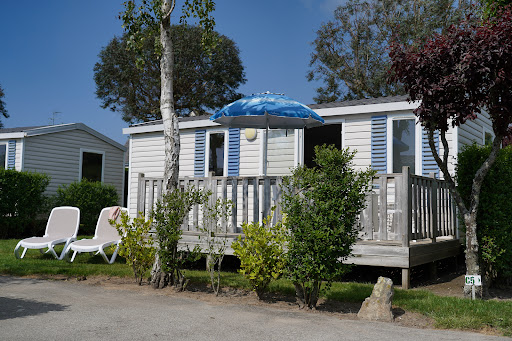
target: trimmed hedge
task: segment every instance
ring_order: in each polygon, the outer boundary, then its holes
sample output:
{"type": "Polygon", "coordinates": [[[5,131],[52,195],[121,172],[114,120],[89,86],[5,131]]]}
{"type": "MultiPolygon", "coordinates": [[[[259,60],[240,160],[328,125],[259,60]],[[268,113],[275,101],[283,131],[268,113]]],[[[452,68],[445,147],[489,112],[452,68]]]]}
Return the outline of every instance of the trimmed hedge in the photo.
{"type": "Polygon", "coordinates": [[[113,185],[105,184],[98,182],[93,182],[83,179],[79,182],[74,182],[68,185],[59,186],[55,200],[55,206],[74,206],[80,208],[80,215],[81,225],[78,234],[93,235],[95,231],[97,220],[102,209],[106,207],[118,205],[119,199],[116,189],[113,185]]]}
{"type": "Polygon", "coordinates": [[[37,222],[37,217],[39,213],[47,212],[48,206],[48,199],[44,194],[50,180],[49,175],[31,172],[21,172],[14,170],[4,169],[0,169],[0,238],[23,238],[41,229],[41,223],[37,222]]]}
{"type": "MultiPolygon", "coordinates": [[[[484,180],[481,191],[477,219],[477,232],[480,248],[480,260],[482,267],[482,272],[490,281],[507,282],[512,282],[512,149],[512,145],[500,150],[496,161],[484,180]]],[[[458,157],[457,173],[458,189],[462,197],[469,204],[472,183],[474,176],[479,168],[490,153],[492,146],[482,146],[473,145],[465,147],[458,157]]]]}

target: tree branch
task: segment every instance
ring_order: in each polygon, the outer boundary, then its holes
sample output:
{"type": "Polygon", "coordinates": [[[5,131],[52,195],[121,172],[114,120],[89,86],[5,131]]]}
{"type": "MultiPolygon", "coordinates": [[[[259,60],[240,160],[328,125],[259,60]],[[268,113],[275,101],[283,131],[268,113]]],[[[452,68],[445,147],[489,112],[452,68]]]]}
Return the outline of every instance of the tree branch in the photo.
{"type": "Polygon", "coordinates": [[[441,171],[443,172],[444,178],[448,183],[449,189],[459,209],[461,214],[464,215],[469,212],[461,197],[456,189],[455,183],[449,172],[448,167],[448,162],[449,148],[448,143],[446,137],[446,131],[440,129],[440,135],[443,146],[444,153],[443,154],[443,159],[442,161],[437,150],[435,146],[434,137],[434,130],[430,129],[428,131],[428,137],[429,145],[435,160],[441,171]]]}

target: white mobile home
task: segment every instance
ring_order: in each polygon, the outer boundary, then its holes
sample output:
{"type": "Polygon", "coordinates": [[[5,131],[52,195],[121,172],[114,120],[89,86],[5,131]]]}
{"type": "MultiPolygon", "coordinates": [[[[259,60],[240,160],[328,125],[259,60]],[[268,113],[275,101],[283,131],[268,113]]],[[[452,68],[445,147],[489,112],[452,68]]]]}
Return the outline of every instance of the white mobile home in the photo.
{"type": "MultiPolygon", "coordinates": [[[[456,209],[446,182],[431,177],[432,173],[442,177],[428,147],[426,135],[413,112],[418,103],[408,103],[405,96],[381,98],[312,105],[312,109],[325,119],[325,126],[302,130],[269,130],[267,176],[263,176],[263,148],[264,130],[236,129],[221,126],[210,121],[208,117],[180,118],[181,149],[180,154],[180,184],[210,188],[213,196],[232,200],[234,208],[229,222],[221,222],[227,238],[233,240],[242,232],[239,224],[243,221],[259,221],[268,214],[272,206],[276,207],[275,219],[280,219],[280,175],[287,175],[295,165],[312,165],[314,146],[326,143],[357,151],[353,162],[357,168],[373,167],[380,173],[374,180],[374,190],[367,198],[367,208],[362,212],[358,225],[358,240],[353,249],[353,255],[347,262],[360,265],[395,267],[402,269],[402,286],[409,287],[410,268],[457,255],[461,249],[457,226],[456,209]]],[[[147,213],[161,194],[164,160],[163,126],[161,120],[135,125],[124,129],[124,133],[130,135],[129,176],[129,210],[133,217],[140,211],[147,213]]],[[[484,115],[479,115],[478,119],[451,129],[446,136],[450,150],[450,171],[454,171],[457,154],[463,146],[473,143],[482,144],[492,137],[491,121],[484,115]]],[[[201,233],[197,230],[199,211],[195,208],[183,225],[183,244],[191,246],[201,244],[197,237],[201,233]]],[[[443,152],[441,143],[437,142],[439,153],[443,152]]]]}
{"type": "MultiPolygon", "coordinates": [[[[380,173],[400,173],[403,166],[409,166],[412,174],[427,175],[432,172],[442,177],[430,151],[427,140],[426,134],[413,113],[417,103],[408,103],[405,96],[370,99],[311,105],[310,107],[325,119],[325,126],[302,130],[290,130],[278,129],[269,131],[268,158],[268,168],[267,175],[287,175],[295,165],[312,163],[314,146],[326,143],[357,151],[354,161],[356,167],[362,168],[371,166],[380,173]]],[[[208,117],[180,118],[181,149],[180,154],[180,177],[231,176],[259,176],[263,174],[263,140],[264,130],[229,128],[211,122],[208,117]]],[[[163,176],[164,153],[163,140],[163,125],[161,120],[134,125],[122,131],[130,136],[129,175],[129,206],[131,214],[136,214],[136,195],[138,173],[143,173],[147,177],[159,178],[163,176]]],[[[450,171],[454,171],[457,154],[463,146],[473,143],[482,144],[493,136],[491,123],[487,116],[482,114],[475,120],[449,130],[447,137],[450,148],[450,171]]],[[[436,136],[439,153],[444,151],[436,136]]]]}
{"type": "Polygon", "coordinates": [[[126,148],[122,145],[81,123],[47,126],[12,128],[0,129],[0,167],[22,171],[31,171],[48,174],[51,178],[46,194],[55,194],[58,186],[71,183],[86,178],[90,180],[103,182],[115,186],[122,201],[124,186],[124,166],[123,159],[126,148]]]}

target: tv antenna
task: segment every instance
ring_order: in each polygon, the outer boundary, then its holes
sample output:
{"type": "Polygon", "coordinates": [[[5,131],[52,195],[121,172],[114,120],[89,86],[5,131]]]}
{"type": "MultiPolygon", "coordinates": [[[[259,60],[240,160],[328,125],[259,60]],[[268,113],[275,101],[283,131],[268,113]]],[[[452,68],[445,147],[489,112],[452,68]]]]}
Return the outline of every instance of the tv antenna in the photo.
{"type": "Polygon", "coordinates": [[[57,115],[63,113],[61,112],[54,111],[53,113],[52,111],[52,116],[49,121],[50,121],[51,125],[55,125],[56,114],[57,115]]]}

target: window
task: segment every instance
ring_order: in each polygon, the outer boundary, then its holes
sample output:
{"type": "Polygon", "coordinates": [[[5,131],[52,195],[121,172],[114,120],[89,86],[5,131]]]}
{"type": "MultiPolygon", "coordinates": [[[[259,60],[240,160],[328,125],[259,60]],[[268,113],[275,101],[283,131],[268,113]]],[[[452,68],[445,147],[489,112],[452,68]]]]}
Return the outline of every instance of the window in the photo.
{"type": "Polygon", "coordinates": [[[86,179],[90,181],[98,181],[102,182],[103,180],[104,156],[104,152],[99,152],[85,151],[81,150],[81,179],[86,179]]]}
{"type": "Polygon", "coordinates": [[[209,174],[213,173],[214,176],[224,176],[224,163],[225,141],[225,133],[210,133],[209,142],[209,164],[208,168],[209,174]]]}
{"type": "Polygon", "coordinates": [[[402,172],[402,166],[409,166],[412,174],[415,174],[415,123],[415,119],[401,119],[399,120],[393,120],[392,131],[392,145],[393,173],[398,173],[402,172]]]}
{"type": "Polygon", "coordinates": [[[7,150],[7,145],[5,144],[0,144],[0,169],[4,169],[6,168],[7,150]]]}
{"type": "Polygon", "coordinates": [[[338,149],[342,148],[342,124],[326,124],[326,125],[314,128],[304,129],[304,164],[308,167],[313,167],[317,165],[314,161],[314,146],[320,146],[324,144],[330,145],[334,145],[338,149]]]}
{"type": "Polygon", "coordinates": [[[488,131],[484,131],[484,145],[492,145],[493,141],[493,134],[488,131]]]}

